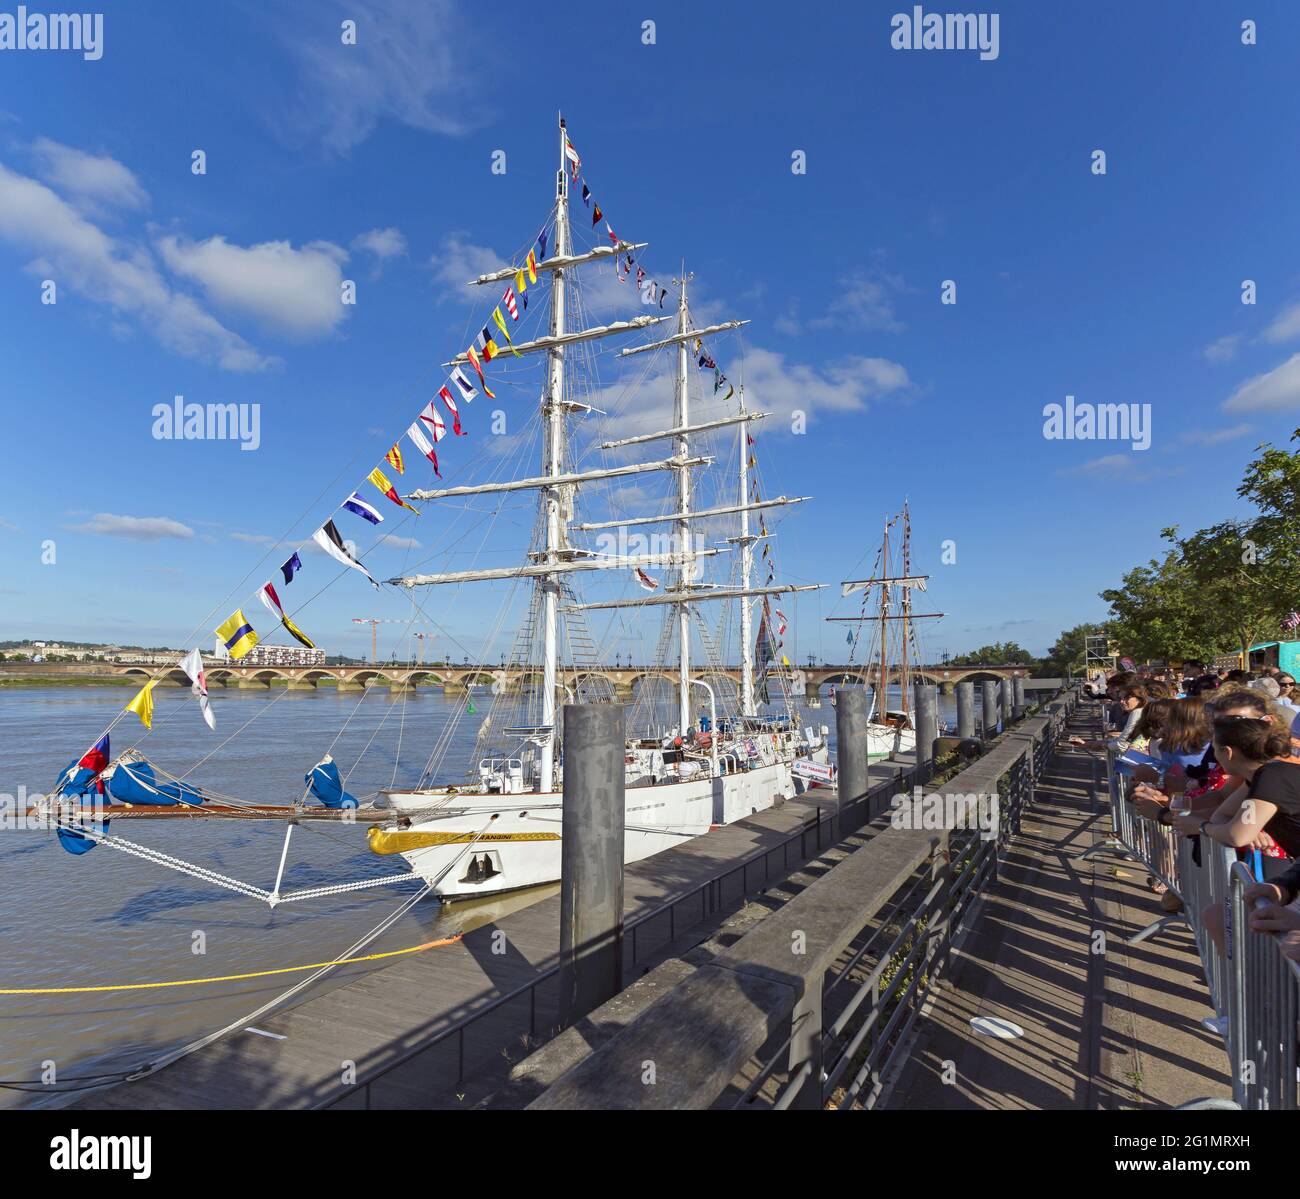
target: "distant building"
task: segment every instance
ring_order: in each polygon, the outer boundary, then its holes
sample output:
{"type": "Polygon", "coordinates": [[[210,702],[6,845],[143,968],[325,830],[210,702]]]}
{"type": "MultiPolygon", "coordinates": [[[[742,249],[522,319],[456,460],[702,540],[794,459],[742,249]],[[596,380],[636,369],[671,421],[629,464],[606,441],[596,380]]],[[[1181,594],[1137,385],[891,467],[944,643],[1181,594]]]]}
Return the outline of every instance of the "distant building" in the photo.
{"type": "MultiPolygon", "coordinates": [[[[276,646],[258,644],[237,661],[239,665],[277,667],[301,667],[324,666],[326,662],[325,652],[319,648],[311,649],[300,646],[276,646]]],[[[231,661],[230,655],[219,638],[215,643],[214,656],[219,661],[231,661]]]]}

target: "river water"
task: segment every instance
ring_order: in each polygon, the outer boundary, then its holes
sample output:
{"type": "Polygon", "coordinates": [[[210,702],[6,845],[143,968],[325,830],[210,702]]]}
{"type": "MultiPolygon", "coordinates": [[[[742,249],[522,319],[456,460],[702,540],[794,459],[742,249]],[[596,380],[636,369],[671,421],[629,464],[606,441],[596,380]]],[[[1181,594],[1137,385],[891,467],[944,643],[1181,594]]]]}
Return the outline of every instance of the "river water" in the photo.
{"type": "MultiPolygon", "coordinates": [[[[0,921],[0,989],[83,987],[215,977],[334,960],[420,889],[412,882],[270,908],[263,903],[99,845],[82,857],[65,853],[49,831],[6,828],[0,836],[0,886],[6,918],[0,921]]],[[[361,695],[322,688],[316,691],[213,691],[217,732],[205,728],[187,690],[157,689],[152,733],[129,716],[112,731],[112,754],[134,745],[171,774],[183,775],[208,755],[190,779],[223,794],[259,802],[291,802],[303,794],[303,775],[326,751],[333,753],[353,793],[363,797],[384,786],[414,786],[458,705],[435,689],[400,698],[379,687],[361,695]]],[[[44,1106],[68,1102],[64,1088],[95,1076],[120,1074],[247,1015],[306,976],[302,974],[163,989],[52,995],[0,995],[0,1107],[44,1106]],[[40,1085],[52,1068],[57,1086],[40,1085]]],[[[120,711],[130,691],[108,686],[0,689],[0,793],[18,801],[46,792],[63,765],[80,754],[120,711]]],[[[216,820],[116,822],[111,833],[269,890],[274,881],[285,833],[281,824],[216,820]]],[[[379,858],[366,850],[364,825],[304,824],[293,832],[282,888],[286,891],[395,873],[406,868],[399,858],[379,858]]],[[[535,893],[493,903],[444,906],[427,898],[412,907],[362,952],[371,953],[417,945],[467,929],[539,897],[535,893]]],[[[441,775],[456,777],[470,761],[478,721],[470,717],[453,728],[441,775]]],[[[335,986],[382,963],[336,970],[316,988],[335,986]]],[[[803,715],[804,724],[835,724],[830,703],[803,715]]],[[[951,699],[941,697],[941,720],[952,721],[951,699]]]]}

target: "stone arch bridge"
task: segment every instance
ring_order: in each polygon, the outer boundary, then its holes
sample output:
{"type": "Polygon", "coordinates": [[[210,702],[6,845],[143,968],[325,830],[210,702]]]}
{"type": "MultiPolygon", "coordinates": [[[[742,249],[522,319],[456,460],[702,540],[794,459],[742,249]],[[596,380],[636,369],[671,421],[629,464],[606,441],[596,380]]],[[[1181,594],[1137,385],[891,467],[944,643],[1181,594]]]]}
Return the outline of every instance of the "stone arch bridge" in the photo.
{"type": "MultiPolygon", "coordinates": [[[[358,691],[372,687],[386,687],[397,693],[430,686],[451,694],[464,694],[470,687],[490,687],[495,690],[536,688],[542,685],[541,671],[534,667],[480,667],[379,665],[290,667],[286,666],[242,666],[236,663],[212,662],[206,667],[209,687],[312,689],[328,685],[342,691],[358,691]]],[[[657,680],[675,690],[678,680],[676,670],[647,666],[629,666],[620,668],[561,666],[560,675],[569,689],[595,683],[608,688],[620,699],[631,700],[639,687],[657,680]]],[[[1024,678],[1029,684],[1058,685],[1058,680],[1030,680],[1030,667],[1015,665],[982,665],[974,666],[924,666],[911,668],[912,680],[937,684],[946,695],[962,680],[1024,678]]],[[[790,668],[792,690],[810,700],[818,698],[826,687],[872,685],[875,672],[860,665],[823,665],[790,668]]],[[[180,669],[128,664],[98,664],[95,672],[157,679],[159,686],[189,686],[189,680],[180,669]]],[[[728,680],[737,691],[740,683],[740,667],[692,671],[692,678],[708,681],[728,680]]],[[[896,670],[890,676],[890,685],[897,685],[900,676],[896,670]]],[[[88,673],[83,665],[77,673],[88,673]]]]}

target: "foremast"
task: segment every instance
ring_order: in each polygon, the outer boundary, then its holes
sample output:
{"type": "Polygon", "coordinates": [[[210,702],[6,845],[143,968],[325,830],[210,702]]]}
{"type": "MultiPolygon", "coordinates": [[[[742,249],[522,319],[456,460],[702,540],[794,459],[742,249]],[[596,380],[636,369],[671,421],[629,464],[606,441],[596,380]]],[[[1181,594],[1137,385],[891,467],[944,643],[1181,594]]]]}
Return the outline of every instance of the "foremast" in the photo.
{"type": "MultiPolygon", "coordinates": [[[[544,793],[554,790],[557,735],[559,581],[556,573],[539,577],[536,584],[541,591],[543,614],[543,692],[541,718],[542,734],[538,789],[544,793]]],[[[555,481],[563,473],[565,440],[564,410],[565,346],[558,340],[548,348],[547,388],[542,401],[542,416],[545,426],[542,473],[555,481]]],[[[553,567],[558,564],[560,552],[567,543],[567,517],[560,483],[553,483],[540,492],[545,509],[545,563],[553,567]]],[[[566,125],[563,116],[559,121],[559,163],[556,179],[556,199],[554,229],[556,257],[571,254],[568,208],[568,175],[566,165],[566,125]]],[[[558,268],[553,272],[549,329],[552,338],[560,339],[566,332],[565,286],[566,268],[558,268]]]]}

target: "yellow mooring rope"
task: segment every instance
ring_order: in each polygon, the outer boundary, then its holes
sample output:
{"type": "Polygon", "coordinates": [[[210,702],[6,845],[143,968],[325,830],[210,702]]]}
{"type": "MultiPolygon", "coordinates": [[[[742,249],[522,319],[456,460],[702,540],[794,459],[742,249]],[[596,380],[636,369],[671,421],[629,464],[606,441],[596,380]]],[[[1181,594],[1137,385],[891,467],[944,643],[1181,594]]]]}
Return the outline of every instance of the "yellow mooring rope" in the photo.
{"type": "Polygon", "coordinates": [[[154,989],[243,980],[401,956],[453,944],[461,939],[461,933],[451,937],[432,941],[402,949],[319,963],[222,976],[171,981],[77,987],[35,988],[18,989],[0,988],[0,995],[37,995],[110,992],[140,989],[154,989]]]}

